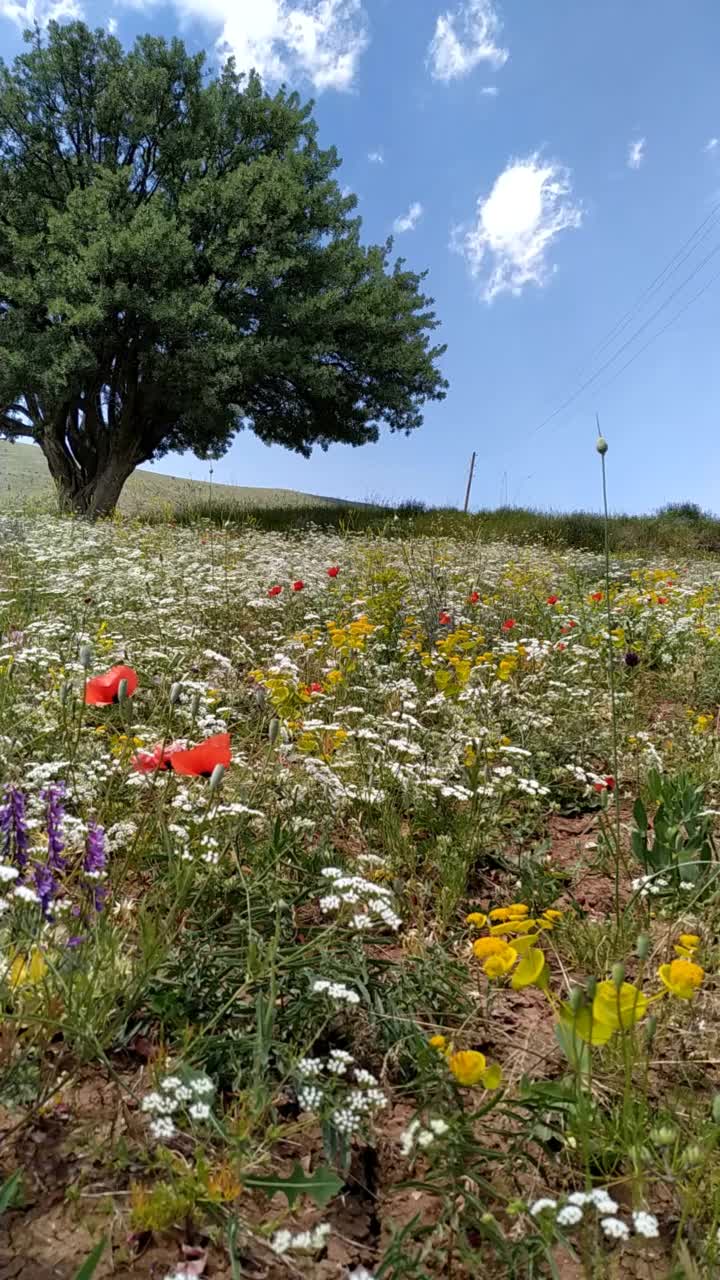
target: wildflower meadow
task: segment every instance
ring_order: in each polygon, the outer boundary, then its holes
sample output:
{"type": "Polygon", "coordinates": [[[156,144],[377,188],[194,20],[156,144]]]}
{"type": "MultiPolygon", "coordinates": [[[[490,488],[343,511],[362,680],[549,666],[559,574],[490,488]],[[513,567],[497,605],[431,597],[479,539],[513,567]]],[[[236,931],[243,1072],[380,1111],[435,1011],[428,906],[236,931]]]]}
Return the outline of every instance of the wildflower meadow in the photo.
{"type": "Polygon", "coordinates": [[[720,569],[715,560],[600,555],[445,536],[397,537],[392,526],[368,532],[120,520],[88,525],[41,515],[0,517],[0,1149],[0,1266],[4,1275],[76,1277],[317,1277],[323,1280],[672,1277],[707,1280],[720,1274],[720,890],[716,835],[720,806],[720,569]]]}

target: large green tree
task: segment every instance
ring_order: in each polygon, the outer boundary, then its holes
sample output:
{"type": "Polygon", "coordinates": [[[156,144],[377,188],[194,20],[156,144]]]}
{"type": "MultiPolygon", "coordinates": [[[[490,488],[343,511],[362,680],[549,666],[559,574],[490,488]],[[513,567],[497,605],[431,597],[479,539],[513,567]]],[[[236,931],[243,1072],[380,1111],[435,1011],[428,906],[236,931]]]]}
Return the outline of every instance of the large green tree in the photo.
{"type": "Polygon", "coordinates": [[[342,194],[333,176],[339,164],[335,150],[320,150],[310,109],[293,93],[266,94],[257,76],[239,77],[231,61],[217,77],[206,74],[203,55],[190,57],[181,42],[145,36],[127,53],[113,36],[73,23],[27,34],[28,49],[8,68],[0,62],[0,436],[34,438],[46,458],[64,508],[94,517],[112,511],[125,481],[138,464],[178,449],[217,458],[242,427],[306,455],[335,441],[358,445],[377,439],[380,424],[405,433],[420,425],[423,402],[443,397],[446,385],[436,364],[444,349],[430,344],[436,321],[418,275],[390,262],[391,245],[362,247],[354,197],[342,194]]]}

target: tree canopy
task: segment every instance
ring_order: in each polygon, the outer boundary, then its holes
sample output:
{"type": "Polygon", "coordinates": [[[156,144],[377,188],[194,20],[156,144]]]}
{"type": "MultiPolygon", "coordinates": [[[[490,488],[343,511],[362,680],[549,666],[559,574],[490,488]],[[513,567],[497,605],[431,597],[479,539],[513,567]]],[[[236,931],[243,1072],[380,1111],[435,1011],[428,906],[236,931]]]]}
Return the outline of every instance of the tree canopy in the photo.
{"type": "Polygon", "coordinates": [[[138,464],[181,449],[209,459],[222,455],[240,428],[304,454],[338,441],[358,446],[377,439],[380,426],[406,433],[421,425],[423,403],[444,397],[446,384],[437,367],[444,348],[430,343],[437,321],[419,275],[390,260],[392,244],[362,246],[355,197],[342,194],[334,176],[340,162],[334,149],[320,149],[311,105],[283,89],[270,96],[256,75],[240,76],[231,60],[216,76],[206,73],[204,55],[190,56],[180,41],[144,36],[126,53],[116,37],[76,22],[26,34],[28,47],[9,68],[0,62],[0,436],[32,436],[44,452],[63,506],[92,516],[112,511],[126,478],[138,464]]]}

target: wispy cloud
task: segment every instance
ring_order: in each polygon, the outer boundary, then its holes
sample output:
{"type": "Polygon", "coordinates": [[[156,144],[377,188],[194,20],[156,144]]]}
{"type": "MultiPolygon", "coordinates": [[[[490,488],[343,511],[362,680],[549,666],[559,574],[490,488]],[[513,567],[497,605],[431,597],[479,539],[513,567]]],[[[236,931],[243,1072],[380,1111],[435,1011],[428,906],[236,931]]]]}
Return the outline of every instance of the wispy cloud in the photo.
{"type": "Polygon", "coordinates": [[[497,41],[501,28],[501,24],[491,0],[464,0],[456,9],[446,11],[438,16],[434,34],[428,50],[428,64],[433,78],[446,82],[467,75],[482,62],[486,62],[499,69],[508,59],[508,50],[499,46],[497,41]]]}
{"type": "MultiPolygon", "coordinates": [[[[221,56],[234,55],[239,71],[255,68],[267,83],[309,81],[317,92],[331,89],[345,91],[353,88],[360,58],[369,43],[366,15],[361,0],[170,0],[183,17],[214,24],[219,33],[216,44],[221,56]]],[[[159,5],[166,0],[120,0],[127,4],[159,5]]]]}
{"type": "Polygon", "coordinates": [[[645,159],[646,139],[643,137],[632,141],[628,144],[627,158],[626,162],[628,167],[632,170],[639,170],[645,159]]]}
{"type": "Polygon", "coordinates": [[[711,137],[705,145],[704,150],[706,153],[710,153],[716,150],[720,142],[720,140],[716,137],[711,137]]]}
{"type": "Polygon", "coordinates": [[[499,91],[497,87],[493,86],[485,86],[480,90],[481,96],[490,96],[494,97],[498,95],[499,91]]]}
{"type": "Polygon", "coordinates": [[[118,23],[117,19],[111,16],[107,20],[107,24],[106,24],[109,34],[113,35],[117,33],[118,27],[118,23]]]}
{"type": "Polygon", "coordinates": [[[423,213],[423,207],[421,203],[417,202],[413,202],[408,210],[406,214],[397,217],[393,224],[393,229],[396,234],[399,234],[414,230],[423,213]]]}
{"type": "Polygon", "coordinates": [[[511,161],[495,182],[490,193],[478,200],[476,222],[469,228],[456,228],[451,247],[464,255],[472,276],[480,280],[483,300],[489,303],[506,291],[518,297],[528,285],[543,287],[556,269],[549,261],[550,251],[557,237],[564,231],[579,227],[582,220],[581,206],[574,201],[570,172],[556,162],[544,161],[536,151],[527,157],[511,161]]]}
{"type": "Polygon", "coordinates": [[[383,165],[385,163],[384,154],[381,148],[368,152],[367,157],[368,161],[373,164],[383,165]]]}
{"type": "Polygon", "coordinates": [[[57,21],[83,18],[83,7],[75,0],[0,0],[0,16],[12,20],[22,29],[30,29],[36,24],[43,27],[53,20],[57,21]]]}

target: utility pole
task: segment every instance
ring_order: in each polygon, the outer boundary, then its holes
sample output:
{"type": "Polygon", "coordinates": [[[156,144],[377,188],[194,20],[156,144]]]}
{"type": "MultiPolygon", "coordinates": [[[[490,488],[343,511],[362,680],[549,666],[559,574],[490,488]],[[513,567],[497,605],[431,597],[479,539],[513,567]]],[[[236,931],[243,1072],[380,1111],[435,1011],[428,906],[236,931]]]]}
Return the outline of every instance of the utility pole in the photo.
{"type": "Polygon", "coordinates": [[[464,513],[467,514],[469,505],[471,489],[473,478],[476,457],[476,453],[474,450],[471,457],[464,506],[464,513]]]}

